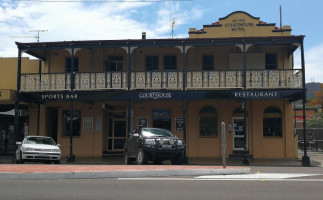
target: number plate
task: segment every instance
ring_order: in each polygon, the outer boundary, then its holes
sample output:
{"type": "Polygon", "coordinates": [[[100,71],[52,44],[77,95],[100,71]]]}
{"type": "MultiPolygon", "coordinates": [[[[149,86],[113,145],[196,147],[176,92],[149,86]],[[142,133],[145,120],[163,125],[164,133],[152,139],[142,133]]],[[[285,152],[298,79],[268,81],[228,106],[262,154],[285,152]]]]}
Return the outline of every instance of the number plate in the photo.
{"type": "Polygon", "coordinates": [[[163,148],[168,148],[168,149],[173,147],[170,145],[162,145],[163,148]]]}

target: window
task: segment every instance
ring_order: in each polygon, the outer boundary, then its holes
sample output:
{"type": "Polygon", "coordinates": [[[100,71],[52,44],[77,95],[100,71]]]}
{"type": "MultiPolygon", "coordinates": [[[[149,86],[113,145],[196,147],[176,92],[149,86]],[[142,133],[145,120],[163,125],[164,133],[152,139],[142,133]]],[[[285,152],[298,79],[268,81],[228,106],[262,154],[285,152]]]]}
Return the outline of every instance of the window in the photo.
{"type": "MultiPolygon", "coordinates": [[[[66,72],[71,72],[72,68],[72,58],[66,58],[65,61],[65,66],[66,72]]],[[[74,61],[73,72],[77,72],[79,71],[78,66],[78,58],[74,58],[74,61]]]]}
{"type": "Polygon", "coordinates": [[[282,137],[282,115],[280,110],[276,107],[269,107],[264,110],[263,124],[263,136],[268,137],[282,137]]]}
{"type": "Polygon", "coordinates": [[[146,56],[146,70],[149,71],[158,71],[158,56],[146,56]]]}
{"type": "Polygon", "coordinates": [[[106,71],[111,72],[118,72],[123,71],[123,56],[110,56],[106,66],[106,71]]]}
{"type": "Polygon", "coordinates": [[[164,56],[164,70],[167,71],[176,71],[177,62],[176,61],[176,56],[164,56]]]}
{"type": "Polygon", "coordinates": [[[204,55],[203,58],[203,70],[214,70],[214,62],[213,55],[204,55]]]}
{"type": "Polygon", "coordinates": [[[265,57],[265,61],[266,69],[277,69],[277,58],[276,54],[266,54],[265,57]]]}
{"type": "Polygon", "coordinates": [[[161,128],[166,129],[170,131],[172,130],[171,127],[171,110],[153,110],[153,128],[161,128]]]}
{"type": "Polygon", "coordinates": [[[81,124],[81,113],[82,112],[74,110],[76,111],[73,111],[73,118],[72,119],[71,115],[70,111],[63,111],[63,136],[70,136],[70,122],[71,118],[73,121],[72,122],[73,125],[72,136],[80,136],[81,124]]]}
{"type": "Polygon", "coordinates": [[[217,114],[218,116],[216,109],[211,106],[204,106],[200,111],[199,127],[200,133],[200,137],[217,137],[218,135],[218,119],[217,114]]]}

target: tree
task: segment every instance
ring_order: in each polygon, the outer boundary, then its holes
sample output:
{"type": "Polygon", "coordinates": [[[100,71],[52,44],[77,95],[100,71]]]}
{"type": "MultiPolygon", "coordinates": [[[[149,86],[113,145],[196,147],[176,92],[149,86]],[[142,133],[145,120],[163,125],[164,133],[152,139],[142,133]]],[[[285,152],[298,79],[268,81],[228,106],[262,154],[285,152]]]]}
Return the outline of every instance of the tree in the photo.
{"type": "MultiPolygon", "coordinates": [[[[323,106],[323,83],[319,83],[319,86],[321,89],[314,92],[314,93],[316,97],[311,99],[309,101],[308,105],[315,106],[319,106],[322,110],[323,106]]],[[[315,114],[311,119],[307,120],[307,123],[306,123],[308,127],[322,127],[323,125],[323,112],[319,112],[315,114]]]]}
{"type": "Polygon", "coordinates": [[[313,128],[316,127],[322,127],[323,125],[323,112],[319,112],[321,113],[316,113],[312,118],[307,120],[306,122],[306,126],[309,127],[313,128]]]}
{"type": "Polygon", "coordinates": [[[310,100],[308,104],[309,105],[314,106],[319,105],[322,110],[323,106],[323,83],[319,83],[319,86],[321,89],[314,92],[314,93],[316,97],[310,100]]]}

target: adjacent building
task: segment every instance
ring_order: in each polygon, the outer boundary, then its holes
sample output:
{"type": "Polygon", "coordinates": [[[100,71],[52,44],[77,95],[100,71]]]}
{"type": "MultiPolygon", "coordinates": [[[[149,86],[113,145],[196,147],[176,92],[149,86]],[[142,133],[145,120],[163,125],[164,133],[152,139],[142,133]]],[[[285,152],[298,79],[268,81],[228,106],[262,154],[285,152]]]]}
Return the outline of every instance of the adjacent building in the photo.
{"type": "MultiPolygon", "coordinates": [[[[17,57],[13,58],[8,57],[6,58],[0,58],[0,71],[1,69],[0,78],[0,154],[7,154],[11,153],[15,151],[16,145],[15,146],[16,138],[14,131],[15,107],[17,83],[17,65],[18,61],[17,57]]],[[[29,111],[28,104],[22,102],[19,110],[20,122],[20,126],[24,128],[21,129],[22,132],[29,130],[28,129],[29,116],[28,109],[29,111]]],[[[21,58],[22,68],[22,73],[38,73],[37,66],[39,66],[39,61],[31,59],[24,57],[26,58],[21,58]]],[[[25,134],[21,133],[19,134],[25,134]]]]}
{"type": "MultiPolygon", "coordinates": [[[[18,86],[19,96],[17,103],[29,103],[29,134],[37,134],[51,136],[61,144],[63,156],[71,155],[87,157],[99,157],[105,154],[122,153],[124,144],[129,132],[140,127],[159,127],[168,129],[178,136],[185,139],[187,146],[186,154],[189,159],[194,158],[221,158],[221,123],[225,122],[225,132],[227,140],[227,157],[246,154],[254,158],[297,158],[297,138],[294,131],[293,102],[304,98],[305,67],[304,62],[303,35],[292,35],[290,26],[276,27],[275,23],[267,23],[245,12],[236,11],[200,29],[189,28],[189,38],[161,39],[147,39],[144,32],[141,39],[73,41],[65,41],[30,43],[16,42],[20,56],[23,52],[43,60],[41,70],[34,73],[25,73],[18,71],[18,86]],[[294,53],[298,48],[301,53],[296,55],[300,57],[302,64],[299,68],[294,66],[294,53]]],[[[23,67],[19,56],[18,70],[23,67]]]]}

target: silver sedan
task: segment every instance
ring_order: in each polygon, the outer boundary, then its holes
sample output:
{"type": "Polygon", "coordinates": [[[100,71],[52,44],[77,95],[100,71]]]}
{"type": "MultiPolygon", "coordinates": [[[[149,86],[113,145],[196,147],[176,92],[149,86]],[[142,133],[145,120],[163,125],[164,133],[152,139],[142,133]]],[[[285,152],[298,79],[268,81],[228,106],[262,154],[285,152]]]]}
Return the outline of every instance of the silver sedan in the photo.
{"type": "Polygon", "coordinates": [[[16,151],[16,163],[23,163],[26,161],[41,161],[47,163],[49,163],[53,162],[56,164],[60,164],[61,154],[60,145],[55,143],[55,142],[51,137],[41,136],[26,136],[23,140],[22,142],[17,142],[18,147],[16,151]]]}

